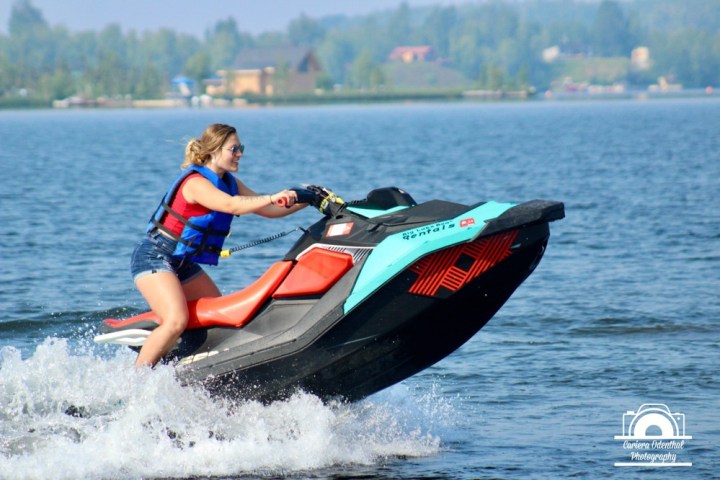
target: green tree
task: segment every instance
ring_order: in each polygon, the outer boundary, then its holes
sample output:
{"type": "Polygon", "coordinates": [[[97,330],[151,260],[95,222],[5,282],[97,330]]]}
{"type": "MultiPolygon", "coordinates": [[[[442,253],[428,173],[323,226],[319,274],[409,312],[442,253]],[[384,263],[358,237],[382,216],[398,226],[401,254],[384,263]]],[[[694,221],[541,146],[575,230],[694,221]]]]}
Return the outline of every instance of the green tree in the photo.
{"type": "Polygon", "coordinates": [[[258,35],[254,42],[255,46],[259,48],[270,48],[281,47],[287,45],[288,41],[287,36],[282,32],[275,31],[271,32],[264,32],[258,35]]]}
{"type": "Polygon", "coordinates": [[[13,5],[9,21],[9,29],[10,37],[8,47],[8,60],[15,65],[13,83],[19,87],[34,89],[39,88],[40,79],[46,74],[50,73],[54,68],[57,46],[53,41],[50,29],[41,12],[37,9],[27,0],[20,0],[13,5]]]}
{"type": "Polygon", "coordinates": [[[374,65],[370,72],[369,79],[369,85],[372,90],[377,90],[387,86],[387,79],[384,71],[381,65],[374,65]]]}
{"type": "Polygon", "coordinates": [[[49,28],[40,10],[34,7],[29,0],[18,0],[13,4],[8,25],[9,34],[13,37],[18,37],[33,33],[38,30],[45,30],[49,28]]]}
{"type": "Polygon", "coordinates": [[[357,54],[356,46],[351,37],[345,32],[334,31],[329,33],[321,44],[317,47],[317,54],[325,72],[333,79],[334,83],[343,84],[345,80],[348,67],[353,61],[357,54]]]}
{"type": "Polygon", "coordinates": [[[72,74],[66,65],[62,64],[51,74],[44,74],[41,80],[41,89],[43,97],[55,100],[64,99],[74,95],[77,91],[77,86],[72,74]]]}
{"type": "Polygon", "coordinates": [[[97,56],[97,47],[98,41],[96,32],[88,31],[83,31],[69,36],[66,46],[63,50],[64,59],[67,63],[71,71],[76,72],[84,72],[93,67],[97,56]]]}
{"type": "Polygon", "coordinates": [[[482,67],[480,81],[481,86],[485,89],[495,91],[503,89],[508,84],[509,80],[506,70],[500,66],[495,64],[487,64],[482,67]]]}
{"type": "Polygon", "coordinates": [[[209,53],[211,61],[211,66],[214,70],[226,68],[232,65],[240,49],[253,46],[253,41],[249,36],[241,34],[238,29],[236,21],[231,17],[224,20],[218,21],[213,29],[206,37],[207,50],[209,53]]]}
{"type": "Polygon", "coordinates": [[[530,84],[529,77],[530,79],[529,68],[527,65],[523,64],[519,69],[517,76],[517,83],[518,87],[522,89],[526,89],[530,87],[530,84]]]}
{"type": "Polygon", "coordinates": [[[698,31],[689,36],[687,55],[688,55],[688,66],[687,70],[683,72],[679,72],[679,80],[691,86],[698,87],[702,87],[720,84],[720,58],[717,57],[720,50],[720,33],[704,31],[698,31]]]}
{"type": "Polygon", "coordinates": [[[478,74],[483,60],[480,46],[480,42],[477,37],[478,33],[472,27],[466,23],[459,33],[451,38],[449,50],[451,60],[454,66],[470,78],[475,78],[478,74]]]}
{"type": "Polygon", "coordinates": [[[629,56],[633,46],[634,40],[630,30],[628,21],[625,17],[621,8],[615,1],[609,0],[603,0],[599,7],[592,29],[593,49],[596,54],[602,56],[629,56]]]}
{"type": "Polygon", "coordinates": [[[197,52],[188,58],[184,66],[183,70],[186,75],[200,84],[202,80],[212,75],[211,62],[210,55],[205,52],[197,52]]]}
{"type": "Polygon", "coordinates": [[[556,45],[562,48],[563,52],[570,53],[577,53],[585,51],[592,43],[592,35],[588,26],[578,22],[562,22],[552,21],[546,25],[540,30],[538,39],[541,43],[537,44],[537,48],[544,48],[550,46],[556,45]]]}
{"type": "Polygon", "coordinates": [[[691,29],[685,29],[667,34],[663,34],[659,32],[651,38],[649,45],[654,64],[653,70],[656,76],[668,76],[687,87],[705,87],[710,85],[715,86],[720,84],[720,33],[691,29]]]}
{"type": "Polygon", "coordinates": [[[314,46],[325,73],[319,84],[326,89],[339,82],[370,90],[387,84],[382,66],[392,48],[404,44],[430,44],[450,67],[490,87],[510,88],[514,83],[546,89],[554,78],[566,74],[562,62],[544,63],[540,53],[546,48],[558,44],[564,53],[590,53],[600,56],[628,56],[635,45],[649,46],[653,65],[650,71],[629,70],[627,80],[639,84],[648,83],[660,76],[667,76],[690,88],[720,84],[720,3],[716,0],[650,0],[586,2],[552,2],[500,0],[469,2],[456,6],[410,8],[406,1],[393,10],[354,17],[338,16],[312,19],[303,14],[291,22],[285,31],[267,32],[254,36],[239,30],[236,21],[230,17],[215,24],[202,39],[168,30],[124,34],[118,24],[96,31],[71,32],[61,27],[51,27],[30,0],[15,0],[10,11],[8,35],[0,35],[0,95],[14,95],[22,88],[37,96],[60,98],[76,91],[89,95],[132,95],[139,97],[162,96],[174,75],[184,73],[199,82],[214,70],[231,67],[240,49],[256,46],[277,47],[294,43],[314,46]]]}
{"type": "Polygon", "coordinates": [[[129,57],[135,62],[134,67],[141,67],[146,65],[148,61],[160,72],[170,78],[182,73],[189,58],[202,49],[200,42],[192,36],[177,33],[169,29],[162,29],[158,31],[146,33],[136,44],[139,51],[129,57]]]}
{"type": "Polygon", "coordinates": [[[318,73],[316,84],[316,88],[328,91],[332,90],[334,85],[332,77],[324,70],[318,73]]]}
{"type": "Polygon", "coordinates": [[[107,96],[124,95],[130,93],[130,88],[127,81],[127,76],[129,71],[127,66],[120,54],[113,52],[105,52],[101,54],[97,67],[91,71],[91,76],[94,96],[107,96]]]}
{"type": "Polygon", "coordinates": [[[369,89],[374,90],[384,85],[385,81],[385,77],[381,67],[373,59],[372,53],[365,48],[358,56],[352,64],[350,78],[350,85],[355,88],[364,90],[369,89]]]}
{"type": "Polygon", "coordinates": [[[150,99],[161,98],[167,89],[167,82],[163,74],[149,60],[140,70],[136,80],[133,84],[132,92],[133,98],[144,99],[150,99]]]}
{"type": "Polygon", "coordinates": [[[413,31],[411,24],[411,12],[407,2],[403,1],[391,16],[388,22],[387,29],[387,33],[385,36],[389,42],[395,45],[404,45],[412,43],[413,31]]]}
{"type": "Polygon", "coordinates": [[[325,35],[325,31],[318,21],[310,18],[303,13],[299,18],[291,21],[288,27],[288,38],[293,45],[301,45],[312,46],[316,45],[322,40],[325,35]]]}
{"type": "Polygon", "coordinates": [[[457,22],[457,11],[453,5],[448,7],[435,7],[426,18],[421,29],[421,33],[422,43],[431,45],[440,57],[448,57],[450,52],[450,35],[457,22]]]}
{"type": "MultiPolygon", "coordinates": [[[[8,92],[14,85],[14,81],[16,75],[13,64],[9,61],[7,55],[0,48],[0,96],[2,96],[8,92]]],[[[1,41],[0,45],[2,45],[1,41]]]]}
{"type": "Polygon", "coordinates": [[[500,44],[503,40],[515,38],[518,32],[520,24],[519,16],[516,10],[512,8],[507,4],[501,3],[491,3],[480,10],[480,15],[482,19],[483,31],[483,39],[485,45],[495,47],[500,44]]]}

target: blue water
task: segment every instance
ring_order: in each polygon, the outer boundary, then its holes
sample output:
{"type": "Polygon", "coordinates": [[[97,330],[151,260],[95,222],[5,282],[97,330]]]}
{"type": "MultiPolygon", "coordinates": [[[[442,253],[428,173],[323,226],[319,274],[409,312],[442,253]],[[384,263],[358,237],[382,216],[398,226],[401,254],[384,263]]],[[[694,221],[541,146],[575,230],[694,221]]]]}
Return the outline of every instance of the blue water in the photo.
{"type": "MultiPolygon", "coordinates": [[[[686,100],[492,104],[432,104],[231,110],[0,112],[0,478],[247,478],[287,476],[293,478],[715,478],[720,467],[720,101],[686,100]],[[309,394],[267,406],[251,403],[229,404],[177,384],[170,367],[136,373],[131,352],[120,347],[93,345],[91,340],[102,318],[144,311],[145,304],[132,285],[128,269],[129,255],[162,193],[176,173],[186,141],[214,121],[234,124],[247,148],[239,174],[253,189],[269,192],[303,182],[326,185],[346,199],[362,198],[372,188],[397,184],[421,201],[438,198],[467,203],[483,200],[520,201],[541,198],[565,201],[567,218],[552,224],[549,247],[541,264],[488,325],[456,353],[411,379],[353,405],[324,405],[309,394]],[[687,467],[617,467],[614,463],[630,461],[631,449],[623,448],[623,415],[649,403],[661,403],[685,417],[685,445],[673,451],[687,467]],[[65,413],[70,405],[83,409],[80,418],[65,413]]],[[[225,293],[248,284],[291,246],[292,236],[235,255],[209,272],[225,293]]],[[[317,214],[309,209],[279,221],[246,216],[235,221],[231,246],[316,221],[317,214]]]]}

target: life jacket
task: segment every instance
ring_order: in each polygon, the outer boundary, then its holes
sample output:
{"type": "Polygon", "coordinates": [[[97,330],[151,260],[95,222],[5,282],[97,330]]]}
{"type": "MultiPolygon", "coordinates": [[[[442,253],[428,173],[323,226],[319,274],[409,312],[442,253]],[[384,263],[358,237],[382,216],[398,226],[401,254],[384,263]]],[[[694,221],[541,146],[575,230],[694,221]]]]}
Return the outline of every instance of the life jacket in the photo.
{"type": "Polygon", "coordinates": [[[190,259],[194,262],[212,265],[217,265],[223,242],[230,232],[230,225],[234,216],[227,213],[212,211],[204,215],[186,218],[171,208],[174,199],[182,182],[191,174],[198,173],[210,181],[215,187],[228,194],[234,196],[238,194],[237,184],[232,175],[226,173],[222,178],[205,166],[192,165],[184,170],[171,186],[148,223],[147,233],[158,229],[177,241],[177,246],[172,256],[190,259]],[[163,224],[163,220],[167,214],[172,215],[184,224],[183,230],[179,236],[171,231],[163,224]]]}

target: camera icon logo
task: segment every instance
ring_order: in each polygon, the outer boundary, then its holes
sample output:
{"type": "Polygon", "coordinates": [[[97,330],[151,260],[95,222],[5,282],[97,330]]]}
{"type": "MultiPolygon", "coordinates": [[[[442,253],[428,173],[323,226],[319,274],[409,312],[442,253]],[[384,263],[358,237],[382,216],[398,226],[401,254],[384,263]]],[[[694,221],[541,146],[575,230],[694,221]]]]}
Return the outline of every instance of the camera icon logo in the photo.
{"type": "Polygon", "coordinates": [[[623,422],[622,435],[614,437],[619,440],[667,440],[690,439],[693,437],[685,435],[685,414],[676,412],[674,414],[666,404],[643,404],[635,411],[627,411],[623,416],[623,422]]]}

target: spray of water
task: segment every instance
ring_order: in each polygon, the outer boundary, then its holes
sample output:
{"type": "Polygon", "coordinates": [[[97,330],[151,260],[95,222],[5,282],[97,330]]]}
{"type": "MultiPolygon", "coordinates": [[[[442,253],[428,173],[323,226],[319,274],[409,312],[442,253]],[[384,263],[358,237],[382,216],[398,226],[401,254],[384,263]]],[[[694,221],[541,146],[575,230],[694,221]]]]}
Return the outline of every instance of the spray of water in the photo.
{"type": "Polygon", "coordinates": [[[315,396],[300,393],[287,400],[267,405],[252,401],[234,402],[210,397],[203,389],[180,386],[170,366],[161,366],[151,371],[132,368],[133,354],[124,348],[104,357],[88,351],[72,352],[66,339],[47,339],[26,359],[13,346],[0,349],[0,478],[111,478],[276,475],[353,465],[372,465],[390,457],[421,457],[436,454],[442,447],[435,430],[448,413],[439,398],[415,397],[406,389],[400,389],[354,404],[324,404],[315,396]]]}

